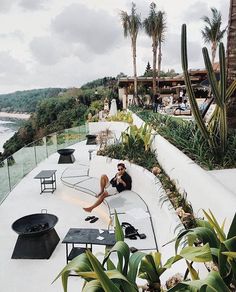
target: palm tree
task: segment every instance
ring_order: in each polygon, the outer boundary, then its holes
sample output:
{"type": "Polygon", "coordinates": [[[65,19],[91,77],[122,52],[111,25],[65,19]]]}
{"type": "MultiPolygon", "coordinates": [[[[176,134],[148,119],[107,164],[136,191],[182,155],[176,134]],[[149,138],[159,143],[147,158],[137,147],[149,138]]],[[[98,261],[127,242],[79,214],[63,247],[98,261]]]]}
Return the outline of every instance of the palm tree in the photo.
{"type": "MultiPolygon", "coordinates": [[[[236,77],[236,45],[235,47],[236,41],[236,17],[235,19],[236,11],[236,0],[230,0],[229,16],[228,23],[227,47],[227,72],[228,82],[230,85],[234,79],[235,81],[236,77]]],[[[228,123],[229,127],[234,128],[236,128],[236,94],[234,91],[234,93],[230,99],[228,105],[227,109],[228,123]]]]}
{"type": "Polygon", "coordinates": [[[134,95],[135,101],[137,98],[137,78],[136,59],[136,45],[137,37],[139,30],[141,27],[141,17],[140,15],[136,13],[136,6],[132,1],[132,6],[131,13],[129,16],[127,12],[123,11],[120,12],[120,15],[124,32],[124,36],[126,37],[130,36],[131,40],[131,44],[133,60],[134,81],[134,95]]]}
{"type": "Polygon", "coordinates": [[[149,15],[143,22],[143,26],[147,35],[151,37],[152,39],[153,62],[153,94],[156,94],[157,89],[156,85],[157,69],[156,71],[157,55],[157,50],[159,44],[158,63],[158,77],[160,76],[161,62],[161,43],[163,42],[164,38],[164,34],[166,27],[165,17],[165,13],[161,11],[156,11],[156,5],[153,1],[150,5],[150,10],[149,15]]]}
{"type": "Polygon", "coordinates": [[[224,35],[226,31],[226,28],[222,30],[221,31],[220,27],[222,23],[221,14],[216,8],[211,8],[212,13],[212,17],[211,19],[207,16],[205,16],[201,19],[205,22],[205,26],[201,32],[205,43],[211,44],[212,61],[212,65],[214,64],[216,52],[218,46],[224,35]]]}
{"type": "Polygon", "coordinates": [[[161,48],[162,43],[164,40],[164,34],[166,30],[166,19],[165,12],[159,11],[158,14],[158,40],[159,44],[158,61],[158,79],[160,76],[161,67],[162,55],[162,46],[161,48]]]}

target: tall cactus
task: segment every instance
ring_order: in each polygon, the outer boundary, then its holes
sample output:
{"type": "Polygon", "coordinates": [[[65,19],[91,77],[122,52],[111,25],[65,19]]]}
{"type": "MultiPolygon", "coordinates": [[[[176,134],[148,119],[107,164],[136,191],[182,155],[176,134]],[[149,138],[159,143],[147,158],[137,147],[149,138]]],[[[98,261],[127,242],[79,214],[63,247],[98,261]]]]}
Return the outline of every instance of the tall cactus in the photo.
{"type": "Polygon", "coordinates": [[[220,43],[219,49],[220,71],[220,83],[218,84],[211,64],[207,48],[205,46],[202,50],[203,55],[209,81],[214,98],[216,103],[216,107],[207,126],[202,117],[196,101],[195,95],[191,83],[190,76],[188,70],[188,66],[186,32],[186,26],[184,23],[182,26],[181,43],[181,53],[182,67],[187,91],[190,101],[191,108],[197,125],[202,135],[207,141],[210,147],[211,152],[217,155],[219,154],[223,155],[225,153],[227,141],[227,134],[226,111],[226,103],[228,98],[229,98],[236,88],[236,80],[232,83],[228,89],[226,89],[226,82],[227,78],[226,74],[225,57],[225,52],[223,43],[220,43]]]}

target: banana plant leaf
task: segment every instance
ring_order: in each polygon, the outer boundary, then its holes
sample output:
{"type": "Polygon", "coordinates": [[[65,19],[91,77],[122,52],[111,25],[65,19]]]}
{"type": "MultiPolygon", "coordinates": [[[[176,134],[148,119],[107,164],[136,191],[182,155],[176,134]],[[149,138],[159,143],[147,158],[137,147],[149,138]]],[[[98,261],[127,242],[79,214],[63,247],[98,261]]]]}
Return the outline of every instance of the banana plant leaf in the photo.
{"type": "Polygon", "coordinates": [[[232,278],[231,268],[230,267],[227,261],[227,257],[224,253],[225,251],[229,251],[228,250],[224,244],[225,243],[221,243],[220,246],[218,253],[218,266],[219,272],[221,276],[228,285],[231,282],[232,278]]]}
{"type": "Polygon", "coordinates": [[[188,268],[189,271],[191,276],[192,280],[199,280],[199,273],[194,269],[192,265],[193,263],[194,262],[190,263],[186,260],[186,261],[188,268]]]}
{"type": "MultiPolygon", "coordinates": [[[[193,229],[189,229],[188,232],[182,234],[183,236],[187,236],[190,241],[193,242],[197,238],[203,242],[204,244],[209,243],[209,246],[212,248],[219,248],[220,242],[217,237],[215,232],[211,229],[204,227],[197,227],[193,229]]],[[[176,247],[177,249],[180,242],[180,237],[176,243],[176,247]]]]}
{"type": "Polygon", "coordinates": [[[226,236],[223,230],[220,226],[215,217],[211,211],[210,209],[209,212],[211,214],[208,214],[204,209],[203,211],[205,216],[206,216],[209,223],[216,232],[216,235],[217,233],[219,239],[221,240],[219,241],[224,241],[226,238],[226,236]]]}
{"type": "Polygon", "coordinates": [[[150,283],[154,283],[159,282],[160,284],[160,277],[162,274],[166,269],[167,268],[163,268],[161,262],[161,254],[158,252],[152,252],[152,253],[147,255],[142,259],[139,271],[139,277],[143,279],[145,279],[150,283]]]}
{"type": "Polygon", "coordinates": [[[233,275],[235,280],[236,278],[236,256],[235,258],[236,250],[236,236],[233,237],[225,241],[224,241],[223,245],[224,244],[228,251],[229,252],[222,252],[222,254],[227,256],[228,258],[229,263],[232,269],[233,275]]]}
{"type": "MultiPolygon", "coordinates": [[[[180,232],[175,240],[175,254],[177,254],[178,248],[180,244],[180,243],[190,231],[191,230],[185,230],[181,232],[180,232]]],[[[173,241],[173,240],[169,242],[168,243],[174,242],[173,241]]]]}
{"type": "Polygon", "coordinates": [[[112,253],[116,252],[118,256],[118,262],[117,267],[118,271],[119,271],[125,275],[127,275],[130,252],[129,247],[126,243],[122,241],[118,241],[110,250],[103,260],[103,265],[104,265],[112,253]],[[123,265],[123,259],[124,261],[124,268],[123,265]]]}
{"type": "Polygon", "coordinates": [[[184,258],[191,261],[198,262],[207,262],[212,261],[212,257],[210,248],[208,243],[203,246],[196,247],[194,246],[189,246],[182,249],[179,255],[184,258]]]}
{"type": "Polygon", "coordinates": [[[120,224],[117,214],[116,209],[115,212],[115,216],[114,214],[115,222],[115,238],[116,242],[120,241],[124,241],[124,235],[123,230],[120,224]]]}
{"type": "Polygon", "coordinates": [[[196,219],[197,226],[200,227],[205,227],[211,229],[213,231],[214,230],[208,221],[200,219],[196,219]]]}
{"type": "Polygon", "coordinates": [[[104,291],[108,292],[112,291],[116,292],[120,292],[120,291],[117,287],[109,278],[106,274],[103,267],[99,261],[97,259],[91,252],[89,249],[86,253],[91,264],[92,265],[95,272],[98,276],[98,278],[104,291]]]}
{"type": "Polygon", "coordinates": [[[116,269],[116,267],[114,263],[112,262],[110,258],[108,258],[106,262],[107,270],[112,270],[116,269]]]}
{"type": "Polygon", "coordinates": [[[235,236],[236,236],[236,212],[234,216],[234,217],[231,223],[228,234],[227,235],[227,239],[229,239],[235,236]]]}
{"type": "Polygon", "coordinates": [[[137,276],[139,266],[141,261],[146,254],[142,252],[134,252],[136,253],[132,254],[129,260],[129,270],[127,276],[128,280],[132,283],[135,283],[137,276]]]}
{"type": "Polygon", "coordinates": [[[89,282],[87,282],[82,291],[85,292],[104,292],[104,290],[101,285],[101,283],[97,280],[93,280],[89,282]]]}
{"type": "Polygon", "coordinates": [[[163,265],[163,269],[164,268],[166,269],[171,268],[172,265],[176,262],[182,259],[182,256],[178,255],[174,256],[168,259],[167,262],[163,265]]]}
{"type": "Polygon", "coordinates": [[[183,282],[178,284],[172,288],[168,290],[168,292],[181,291],[201,292],[229,292],[231,291],[225,284],[223,280],[220,276],[218,272],[210,272],[205,280],[198,280],[187,282],[183,282]]]}
{"type": "Polygon", "coordinates": [[[235,258],[236,260],[236,252],[222,252],[223,254],[229,257],[235,258]]]}
{"type": "Polygon", "coordinates": [[[65,292],[67,292],[68,280],[68,279],[70,272],[74,271],[78,273],[78,272],[91,271],[93,270],[93,268],[86,254],[83,253],[75,258],[65,266],[61,272],[58,275],[53,282],[54,283],[60,276],[61,278],[64,291],[65,292]]]}
{"type": "MultiPolygon", "coordinates": [[[[125,289],[127,289],[123,291],[137,292],[137,286],[132,283],[123,275],[118,271],[116,270],[112,270],[108,271],[104,271],[110,280],[114,280],[112,282],[117,286],[122,287],[125,289]]],[[[98,282],[96,283],[100,283],[99,278],[100,280],[100,275],[95,272],[81,272],[77,274],[83,278],[85,278],[94,279],[91,281],[97,280],[98,282]]],[[[102,287],[101,283],[98,287],[102,287]]],[[[84,290],[82,291],[84,292],[84,290]]],[[[103,289],[102,291],[104,291],[103,289]]],[[[86,285],[87,287],[87,284],[86,285]]]]}

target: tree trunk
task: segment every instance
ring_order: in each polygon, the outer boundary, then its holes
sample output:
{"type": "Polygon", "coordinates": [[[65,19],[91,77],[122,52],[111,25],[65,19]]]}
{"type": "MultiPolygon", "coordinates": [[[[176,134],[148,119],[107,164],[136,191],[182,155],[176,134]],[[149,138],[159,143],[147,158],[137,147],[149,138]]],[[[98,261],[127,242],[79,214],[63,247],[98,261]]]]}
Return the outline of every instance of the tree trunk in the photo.
{"type": "Polygon", "coordinates": [[[212,57],[212,66],[214,66],[215,58],[216,54],[217,46],[216,42],[213,42],[212,45],[211,49],[212,57]]]}
{"type": "MultiPolygon", "coordinates": [[[[227,47],[227,72],[228,84],[229,84],[233,83],[231,82],[236,79],[236,25],[236,0],[230,0],[229,16],[228,25],[227,47]]],[[[230,98],[228,102],[227,108],[228,126],[235,129],[236,127],[236,92],[234,92],[232,96],[230,98]]]]}
{"type": "Polygon", "coordinates": [[[134,80],[134,96],[133,103],[134,101],[137,105],[138,103],[137,99],[138,101],[137,86],[137,76],[136,61],[136,43],[133,39],[132,43],[132,47],[133,59],[133,64],[134,80]]]}
{"type": "Polygon", "coordinates": [[[158,61],[158,85],[159,83],[160,75],[161,67],[162,55],[161,40],[159,43],[158,61]]]}
{"type": "Polygon", "coordinates": [[[156,80],[157,74],[156,65],[157,61],[156,63],[157,57],[157,44],[153,43],[153,95],[155,95],[157,91],[156,80]]]}

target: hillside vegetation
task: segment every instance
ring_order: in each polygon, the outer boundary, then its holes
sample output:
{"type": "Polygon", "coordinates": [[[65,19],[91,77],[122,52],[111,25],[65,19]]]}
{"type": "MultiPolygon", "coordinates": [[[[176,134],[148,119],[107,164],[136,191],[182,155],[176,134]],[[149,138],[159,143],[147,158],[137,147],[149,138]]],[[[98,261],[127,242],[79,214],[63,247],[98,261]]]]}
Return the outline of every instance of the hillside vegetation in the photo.
{"type": "Polygon", "coordinates": [[[0,95],[0,110],[8,111],[27,112],[31,113],[31,117],[3,146],[4,151],[0,158],[1,159],[5,159],[24,146],[51,133],[53,133],[68,128],[74,127],[85,123],[89,112],[91,112],[94,116],[103,106],[103,100],[106,96],[109,100],[117,96],[117,91],[116,78],[109,77],[105,77],[84,85],[80,88],[73,88],[67,89],[55,88],[32,90],[3,95],[0,95]]]}
{"type": "Polygon", "coordinates": [[[0,97],[0,111],[9,112],[29,112],[27,113],[35,112],[38,102],[44,99],[46,99],[57,96],[59,93],[65,91],[65,89],[59,88],[46,88],[44,89],[37,89],[22,91],[18,91],[13,93],[5,94],[1,94],[0,97]]]}

